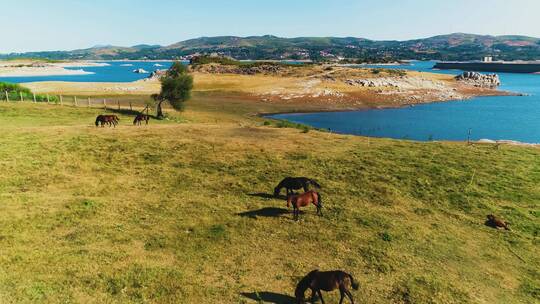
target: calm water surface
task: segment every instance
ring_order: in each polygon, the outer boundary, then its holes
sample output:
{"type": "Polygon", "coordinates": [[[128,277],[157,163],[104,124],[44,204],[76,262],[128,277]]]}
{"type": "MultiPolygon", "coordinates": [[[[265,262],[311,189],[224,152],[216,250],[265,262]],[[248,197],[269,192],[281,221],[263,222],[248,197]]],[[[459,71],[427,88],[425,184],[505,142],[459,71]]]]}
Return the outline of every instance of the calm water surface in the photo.
{"type": "MultiPolygon", "coordinates": [[[[321,128],[328,128],[335,132],[367,136],[417,140],[421,141],[434,140],[466,140],[470,129],[472,139],[514,140],[531,143],[540,143],[540,75],[534,74],[499,74],[503,84],[500,89],[529,94],[525,96],[481,97],[465,101],[458,101],[428,104],[396,109],[381,109],[347,112],[272,115],[273,118],[284,119],[321,128]]],[[[457,74],[461,71],[439,71],[431,70],[434,62],[415,62],[408,66],[380,66],[386,68],[401,68],[429,72],[438,72],[450,74],[457,74]]]]}

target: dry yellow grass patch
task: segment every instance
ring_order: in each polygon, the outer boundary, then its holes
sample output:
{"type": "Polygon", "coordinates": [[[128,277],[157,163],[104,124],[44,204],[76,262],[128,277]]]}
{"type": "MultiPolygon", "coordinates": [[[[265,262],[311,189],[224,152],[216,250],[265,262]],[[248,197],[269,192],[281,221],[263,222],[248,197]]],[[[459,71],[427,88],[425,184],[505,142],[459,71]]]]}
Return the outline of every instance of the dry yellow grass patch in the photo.
{"type": "Polygon", "coordinates": [[[43,94],[47,93],[50,94],[76,95],[93,96],[112,96],[135,95],[150,95],[155,93],[159,93],[160,87],[160,82],[153,80],[155,81],[138,81],[126,83],[109,83],[73,82],[43,82],[25,83],[24,86],[30,88],[33,92],[43,94]]]}

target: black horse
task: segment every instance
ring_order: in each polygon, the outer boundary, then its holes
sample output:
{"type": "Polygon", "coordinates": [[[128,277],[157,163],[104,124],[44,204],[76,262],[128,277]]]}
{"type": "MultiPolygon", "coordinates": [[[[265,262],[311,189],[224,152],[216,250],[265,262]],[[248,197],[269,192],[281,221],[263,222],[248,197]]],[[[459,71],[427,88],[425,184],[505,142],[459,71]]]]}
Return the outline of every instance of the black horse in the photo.
{"type": "Polygon", "coordinates": [[[150,116],[148,115],[142,114],[138,114],[135,118],[133,122],[133,125],[141,125],[143,120],[144,122],[145,120],[147,126],[150,118],[150,116]]]}
{"type": "Polygon", "coordinates": [[[350,299],[351,303],[354,304],[353,295],[352,297],[351,289],[358,290],[360,284],[349,274],[339,270],[321,272],[323,271],[314,270],[301,279],[297,286],[295,291],[296,303],[298,304],[302,304],[306,303],[304,298],[306,289],[311,289],[312,293],[311,299],[311,303],[314,303],[316,293],[324,304],[325,302],[323,299],[321,291],[331,291],[339,289],[341,297],[339,303],[342,304],[346,295],[350,299]]]}
{"type": "Polygon", "coordinates": [[[305,192],[309,191],[309,185],[313,186],[320,189],[322,187],[314,180],[309,178],[303,177],[287,177],[281,181],[274,189],[274,197],[278,197],[282,189],[286,187],[287,196],[294,194],[294,190],[304,189],[304,193],[305,192]]]}

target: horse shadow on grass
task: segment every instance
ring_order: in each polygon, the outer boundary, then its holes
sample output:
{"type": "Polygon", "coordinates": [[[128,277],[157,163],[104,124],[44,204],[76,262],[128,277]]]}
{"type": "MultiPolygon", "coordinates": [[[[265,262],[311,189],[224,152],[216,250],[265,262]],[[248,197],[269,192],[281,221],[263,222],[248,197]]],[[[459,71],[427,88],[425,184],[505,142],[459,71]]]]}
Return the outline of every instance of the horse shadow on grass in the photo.
{"type": "Polygon", "coordinates": [[[292,213],[287,209],[283,208],[270,207],[266,207],[257,210],[253,210],[239,213],[237,215],[244,217],[254,218],[261,217],[280,217],[284,215],[292,213]]]}
{"type": "Polygon", "coordinates": [[[285,195],[281,195],[275,196],[273,194],[265,193],[252,193],[248,196],[257,197],[268,199],[274,199],[287,200],[287,198],[285,195]]]}
{"type": "Polygon", "coordinates": [[[283,294],[271,292],[264,291],[264,292],[241,293],[241,295],[249,299],[259,302],[278,304],[292,304],[296,303],[294,298],[290,296],[283,294]]]}

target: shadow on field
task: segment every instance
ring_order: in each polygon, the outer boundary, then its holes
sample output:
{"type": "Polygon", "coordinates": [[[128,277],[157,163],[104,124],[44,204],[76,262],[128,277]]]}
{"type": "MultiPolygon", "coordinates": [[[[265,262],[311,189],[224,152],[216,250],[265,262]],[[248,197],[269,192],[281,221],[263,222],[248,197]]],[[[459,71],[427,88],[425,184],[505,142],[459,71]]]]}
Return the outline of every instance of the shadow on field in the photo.
{"type": "Polygon", "coordinates": [[[290,304],[288,303],[294,304],[296,299],[292,297],[284,294],[282,294],[271,292],[253,292],[251,293],[241,293],[243,296],[252,300],[259,302],[261,301],[266,303],[283,304],[290,304]]]}
{"type": "Polygon", "coordinates": [[[257,197],[268,199],[280,199],[285,200],[288,198],[284,195],[279,194],[277,197],[272,194],[266,193],[252,193],[248,196],[257,197]]]}
{"type": "MultiPolygon", "coordinates": [[[[120,109],[108,108],[107,110],[111,112],[123,115],[132,116],[136,116],[142,112],[135,110],[124,109],[120,109]]],[[[148,115],[153,119],[157,119],[157,117],[153,115],[148,115]]]]}
{"type": "Polygon", "coordinates": [[[290,212],[288,209],[272,207],[267,207],[257,210],[243,212],[236,214],[242,217],[246,217],[255,218],[259,216],[264,217],[279,217],[286,214],[289,214],[290,212]]]}

